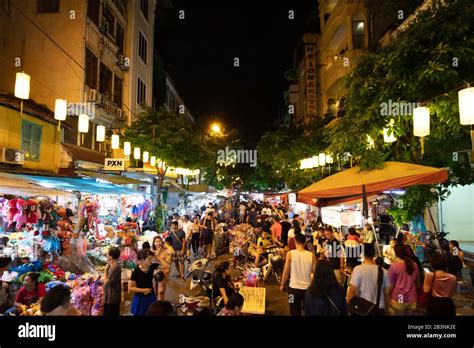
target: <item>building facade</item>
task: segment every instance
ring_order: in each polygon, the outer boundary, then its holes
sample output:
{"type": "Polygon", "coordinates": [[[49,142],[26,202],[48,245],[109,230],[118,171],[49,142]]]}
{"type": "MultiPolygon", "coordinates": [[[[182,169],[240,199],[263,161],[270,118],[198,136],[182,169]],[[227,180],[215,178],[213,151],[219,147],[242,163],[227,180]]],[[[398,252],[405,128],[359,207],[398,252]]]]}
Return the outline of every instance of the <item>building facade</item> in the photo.
{"type": "Polygon", "coordinates": [[[2,62],[0,66],[0,91],[13,94],[16,72],[22,71],[31,76],[30,87],[30,99],[38,104],[44,105],[50,110],[54,110],[56,99],[66,99],[68,103],[68,116],[64,124],[59,140],[63,144],[60,165],[67,163],[69,169],[77,164],[92,161],[98,170],[103,164],[104,154],[110,155],[110,137],[132,123],[142,110],[142,104],[152,105],[153,48],[155,0],[19,0],[5,2],[0,11],[0,54],[2,62]],[[89,114],[89,131],[82,135],[78,130],[78,112],[89,114]],[[106,138],[104,144],[96,141],[97,125],[106,126],[106,138]]]}

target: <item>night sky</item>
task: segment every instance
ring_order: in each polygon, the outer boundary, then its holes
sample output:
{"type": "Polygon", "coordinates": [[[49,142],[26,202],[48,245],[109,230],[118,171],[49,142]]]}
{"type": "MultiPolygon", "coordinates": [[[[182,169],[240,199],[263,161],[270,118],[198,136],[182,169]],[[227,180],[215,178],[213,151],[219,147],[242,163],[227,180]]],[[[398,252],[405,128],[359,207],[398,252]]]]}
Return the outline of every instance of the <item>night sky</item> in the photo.
{"type": "Polygon", "coordinates": [[[289,84],[284,77],[284,72],[291,67],[294,50],[302,34],[308,31],[314,30],[314,19],[317,15],[317,0],[251,1],[217,1],[173,0],[174,8],[164,11],[164,18],[156,29],[158,50],[178,90],[189,110],[198,121],[212,116],[220,120],[227,127],[239,129],[241,138],[251,144],[255,144],[264,132],[271,129],[278,114],[278,109],[283,104],[283,93],[289,84]],[[295,10],[295,20],[288,20],[288,10],[295,10]],[[234,57],[240,58],[240,68],[233,67],[234,57]],[[185,20],[180,20],[177,13],[181,10],[185,10],[185,20]]]}

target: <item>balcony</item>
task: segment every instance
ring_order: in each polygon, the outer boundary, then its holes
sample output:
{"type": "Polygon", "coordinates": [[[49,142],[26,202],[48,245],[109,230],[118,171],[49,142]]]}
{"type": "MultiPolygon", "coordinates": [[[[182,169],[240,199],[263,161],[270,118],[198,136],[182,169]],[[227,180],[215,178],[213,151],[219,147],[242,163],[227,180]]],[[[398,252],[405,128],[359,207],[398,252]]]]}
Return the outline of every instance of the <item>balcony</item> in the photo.
{"type": "MultiPolygon", "coordinates": [[[[112,2],[120,14],[125,18],[127,18],[127,1],[125,0],[112,0],[112,2]]],[[[137,0],[133,0],[135,1],[137,0]]]]}

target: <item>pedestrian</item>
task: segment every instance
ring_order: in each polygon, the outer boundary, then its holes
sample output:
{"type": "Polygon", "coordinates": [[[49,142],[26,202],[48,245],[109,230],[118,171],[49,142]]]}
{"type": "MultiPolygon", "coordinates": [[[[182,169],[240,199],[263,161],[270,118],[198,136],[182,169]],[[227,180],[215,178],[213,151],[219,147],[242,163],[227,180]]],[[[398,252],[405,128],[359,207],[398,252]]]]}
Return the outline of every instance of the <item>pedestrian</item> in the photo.
{"type": "Polygon", "coordinates": [[[344,258],[343,247],[338,239],[334,235],[332,226],[326,227],[324,232],[325,236],[324,249],[324,258],[328,259],[331,266],[335,272],[336,278],[341,285],[343,285],[345,281],[345,277],[343,272],[345,268],[344,262],[344,258]]]}
{"type": "Polygon", "coordinates": [[[304,307],[305,315],[320,316],[339,316],[347,315],[347,305],[344,290],[338,282],[332,269],[327,260],[322,260],[317,262],[311,285],[306,292],[305,296],[304,307]]]}
{"type": "Polygon", "coordinates": [[[455,305],[452,299],[456,291],[457,285],[457,278],[452,274],[446,272],[447,266],[445,257],[441,253],[437,253],[430,257],[430,264],[434,271],[426,274],[425,277],[423,287],[423,292],[431,294],[428,300],[426,314],[429,316],[456,316],[456,310],[455,305]]]}
{"type": "Polygon", "coordinates": [[[279,216],[276,215],[273,217],[274,221],[273,225],[271,227],[271,235],[273,244],[279,247],[283,247],[283,243],[281,241],[282,229],[282,225],[281,225],[279,216]]]}
{"type": "Polygon", "coordinates": [[[153,302],[148,308],[147,313],[146,311],[146,316],[169,316],[173,314],[174,310],[172,305],[169,301],[160,300],[153,302]]]}
{"type": "Polygon", "coordinates": [[[213,290],[213,298],[214,302],[218,301],[219,297],[222,297],[222,301],[220,301],[218,307],[222,307],[228,303],[230,297],[235,291],[234,287],[231,281],[231,275],[230,262],[224,261],[216,265],[213,275],[213,282],[212,286],[213,290]]]}
{"type": "Polygon", "coordinates": [[[246,212],[247,208],[246,206],[242,201],[239,207],[239,223],[241,224],[245,222],[246,212]]]}
{"type": "Polygon", "coordinates": [[[457,266],[458,271],[457,272],[457,277],[460,281],[463,278],[462,273],[462,268],[467,267],[465,264],[464,259],[464,254],[463,250],[459,247],[459,242],[455,240],[451,240],[450,242],[449,240],[449,246],[450,252],[453,256],[458,258],[459,259],[454,262],[457,266]]]}
{"type": "Polygon", "coordinates": [[[380,267],[375,262],[375,249],[373,245],[368,243],[363,245],[363,263],[354,268],[351,275],[350,285],[347,294],[347,301],[351,311],[351,301],[355,298],[361,298],[375,305],[374,308],[370,313],[370,315],[383,315],[390,301],[390,283],[387,271],[380,267]]]}
{"type": "MultiPolygon", "coordinates": [[[[12,301],[10,301],[11,295],[10,287],[8,282],[0,280],[0,313],[2,313],[9,308],[12,303],[12,301]]],[[[4,274],[8,269],[12,261],[10,257],[0,257],[0,278],[1,280],[4,274]]]]}
{"type": "Polygon", "coordinates": [[[391,290],[389,311],[391,315],[412,315],[415,313],[417,306],[417,287],[419,287],[418,280],[419,270],[417,265],[407,254],[406,249],[403,245],[397,244],[394,248],[396,258],[389,268],[389,278],[391,285],[391,290]]]}
{"type": "Polygon", "coordinates": [[[390,238],[389,244],[383,246],[384,266],[385,269],[389,269],[390,265],[395,261],[396,257],[394,249],[397,243],[396,239],[392,236],[390,238]]]}
{"type": "Polygon", "coordinates": [[[240,315],[244,302],[244,298],[241,294],[237,293],[233,293],[229,298],[228,302],[227,303],[224,307],[217,315],[218,316],[236,316],[240,315]]]}
{"type": "Polygon", "coordinates": [[[166,287],[170,272],[172,259],[173,257],[174,251],[167,247],[160,236],[156,236],[153,241],[153,251],[155,259],[159,265],[159,271],[155,276],[154,290],[157,296],[157,300],[164,300],[165,298],[166,287]]]}
{"type": "Polygon", "coordinates": [[[288,245],[288,234],[291,227],[291,223],[288,220],[288,215],[286,214],[284,214],[284,218],[281,222],[282,229],[281,240],[282,242],[285,246],[288,245]]]}
{"type": "Polygon", "coordinates": [[[193,223],[191,231],[192,232],[191,239],[191,244],[194,258],[195,257],[197,257],[199,253],[200,233],[201,235],[202,227],[204,227],[200,224],[199,217],[195,216],[193,220],[193,223]]]}
{"type": "Polygon", "coordinates": [[[154,292],[153,279],[155,274],[157,273],[158,265],[153,263],[154,255],[151,250],[141,250],[138,255],[138,257],[141,262],[133,271],[129,282],[129,292],[134,293],[131,309],[131,313],[135,316],[144,316],[152,303],[156,301],[156,295],[154,292]]]}
{"type": "Polygon", "coordinates": [[[186,236],[183,230],[178,228],[178,223],[175,221],[173,221],[171,227],[170,234],[171,242],[174,252],[173,258],[178,274],[178,278],[182,278],[183,281],[185,281],[184,266],[184,261],[186,253],[186,236]]]}
{"type": "Polygon", "coordinates": [[[190,264],[190,257],[192,238],[192,233],[193,223],[194,222],[190,221],[188,214],[183,216],[183,221],[182,228],[185,233],[186,241],[185,240],[186,246],[186,259],[190,264]]]}
{"type": "Polygon", "coordinates": [[[202,224],[204,227],[201,234],[201,238],[204,248],[204,257],[206,258],[210,258],[212,253],[212,246],[214,237],[214,233],[216,226],[216,222],[215,220],[212,212],[208,212],[206,216],[202,222],[202,224]]]}
{"type": "Polygon", "coordinates": [[[82,314],[79,310],[74,307],[71,302],[71,289],[64,284],[58,284],[49,290],[43,298],[40,305],[40,309],[43,314],[47,316],[81,316],[82,314]]]}
{"type": "Polygon", "coordinates": [[[120,256],[120,249],[116,247],[111,247],[108,251],[108,261],[105,269],[104,276],[104,316],[120,316],[120,305],[122,296],[122,284],[121,275],[122,271],[120,266],[117,262],[120,256]]]}
{"type": "Polygon", "coordinates": [[[295,239],[296,249],[288,252],[286,256],[286,260],[281,282],[280,289],[283,292],[288,279],[290,279],[289,286],[289,292],[288,297],[291,315],[296,316],[301,316],[304,305],[305,295],[306,291],[311,284],[311,277],[315,266],[316,260],[315,256],[312,252],[305,250],[306,237],[302,234],[298,233],[294,238],[295,239]]]}

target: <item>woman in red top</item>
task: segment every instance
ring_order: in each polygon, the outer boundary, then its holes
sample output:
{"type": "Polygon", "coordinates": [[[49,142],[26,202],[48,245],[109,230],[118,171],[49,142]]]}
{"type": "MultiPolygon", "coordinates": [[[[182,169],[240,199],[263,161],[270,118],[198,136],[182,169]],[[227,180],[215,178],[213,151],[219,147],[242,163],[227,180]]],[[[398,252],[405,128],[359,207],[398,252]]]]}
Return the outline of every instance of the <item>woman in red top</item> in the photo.
{"type": "Polygon", "coordinates": [[[17,294],[14,306],[5,312],[5,315],[19,314],[21,306],[31,307],[35,305],[45,296],[46,292],[44,284],[38,282],[39,273],[30,273],[25,277],[23,285],[17,294]]]}

